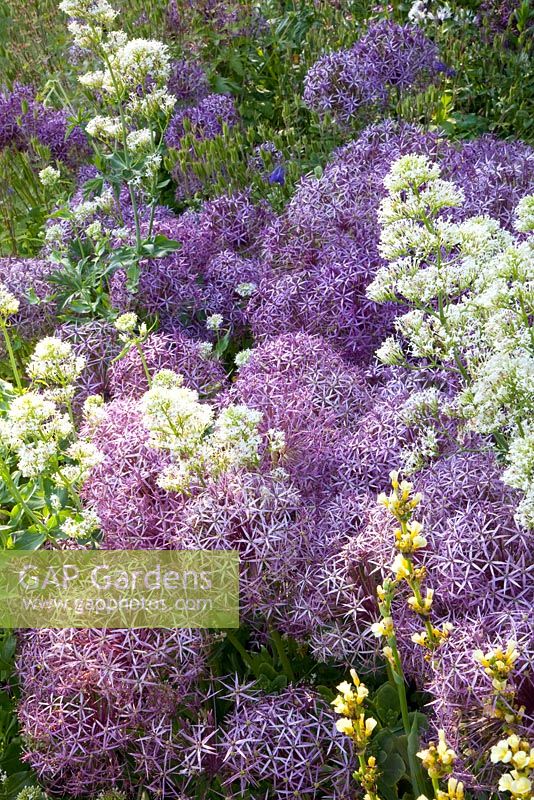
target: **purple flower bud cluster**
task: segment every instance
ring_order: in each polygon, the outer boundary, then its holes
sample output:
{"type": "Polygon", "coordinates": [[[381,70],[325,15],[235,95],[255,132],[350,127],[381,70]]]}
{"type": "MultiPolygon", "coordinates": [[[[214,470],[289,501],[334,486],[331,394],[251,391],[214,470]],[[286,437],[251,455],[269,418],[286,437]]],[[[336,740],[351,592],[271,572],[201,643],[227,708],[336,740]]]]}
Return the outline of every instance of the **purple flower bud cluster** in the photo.
{"type": "Polygon", "coordinates": [[[389,20],[383,20],[372,24],[363,36],[349,49],[337,51],[320,57],[306,75],[303,98],[307,106],[321,114],[330,113],[340,124],[346,124],[361,111],[385,109],[390,101],[410,91],[421,91],[447,69],[440,60],[438,48],[419,28],[408,25],[401,26],[389,20]]]}
{"type": "Polygon", "coordinates": [[[168,147],[178,149],[182,146],[183,139],[189,131],[198,140],[212,139],[221,134],[225,125],[230,128],[238,124],[238,115],[233,98],[229,95],[221,94],[208,94],[195,105],[177,110],[170,121],[165,136],[165,140],[168,147]]]}
{"type": "Polygon", "coordinates": [[[11,148],[18,151],[31,151],[32,140],[37,140],[40,144],[49,148],[53,158],[73,166],[89,153],[85,134],[78,126],[68,131],[68,119],[66,111],[52,109],[37,101],[31,87],[16,84],[13,89],[0,92],[0,149],[11,148]]]}

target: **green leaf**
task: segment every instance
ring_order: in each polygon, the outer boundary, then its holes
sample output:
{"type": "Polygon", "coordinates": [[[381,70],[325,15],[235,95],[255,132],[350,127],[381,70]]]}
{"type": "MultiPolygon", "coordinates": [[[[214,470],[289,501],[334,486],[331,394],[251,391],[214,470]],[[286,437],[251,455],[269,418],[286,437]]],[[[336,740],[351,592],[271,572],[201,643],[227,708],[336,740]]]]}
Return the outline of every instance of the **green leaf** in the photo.
{"type": "Polygon", "coordinates": [[[30,551],[39,549],[46,539],[45,533],[32,532],[29,530],[16,538],[13,549],[30,551]]]}
{"type": "Polygon", "coordinates": [[[382,722],[387,723],[394,722],[398,717],[400,713],[400,704],[397,690],[389,682],[381,685],[377,691],[374,698],[374,704],[380,717],[382,722]]]}
{"type": "Polygon", "coordinates": [[[380,777],[379,782],[382,786],[391,787],[395,786],[404,775],[406,772],[406,766],[401,756],[396,753],[390,753],[381,764],[379,761],[380,777]]]}

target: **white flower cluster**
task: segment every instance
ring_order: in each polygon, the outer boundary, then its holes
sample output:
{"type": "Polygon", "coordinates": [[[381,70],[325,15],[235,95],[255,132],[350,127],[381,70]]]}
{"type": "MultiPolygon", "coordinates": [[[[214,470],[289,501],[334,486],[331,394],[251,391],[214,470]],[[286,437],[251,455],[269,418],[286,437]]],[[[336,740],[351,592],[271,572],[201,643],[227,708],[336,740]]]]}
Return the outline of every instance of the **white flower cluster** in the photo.
{"type": "Polygon", "coordinates": [[[24,478],[37,478],[46,476],[67,489],[82,484],[91,469],[102,460],[101,454],[90,442],[74,441],[75,431],[71,415],[62,409],[61,405],[69,401],[74,391],[73,386],[85,363],[84,359],[75,356],[69,343],[52,337],[47,337],[37,343],[26,370],[35,387],[11,397],[0,419],[0,447],[7,453],[15,456],[18,470],[24,478]]]}
{"type": "MultiPolygon", "coordinates": [[[[441,179],[438,167],[424,156],[408,155],[396,161],[385,181],[389,193],[380,206],[379,217],[382,224],[381,253],[390,263],[379,270],[367,293],[376,302],[395,301],[412,309],[395,320],[399,338],[388,338],[377,353],[380,360],[389,365],[402,365],[423,358],[426,366],[456,371],[460,380],[460,388],[452,404],[455,415],[464,420],[468,428],[491,435],[510,463],[503,477],[507,483],[523,490],[525,497],[518,512],[521,522],[534,525],[534,492],[532,488],[532,465],[528,459],[528,450],[533,441],[528,427],[534,411],[534,241],[532,237],[519,239],[500,227],[498,222],[487,217],[477,217],[456,224],[443,217],[442,210],[462,204],[462,193],[452,184],[441,179]]],[[[525,234],[534,228],[534,195],[521,200],[516,213],[516,229],[525,234]]],[[[429,434],[423,448],[430,454],[435,446],[435,439],[429,434]]]]}
{"type": "Polygon", "coordinates": [[[17,313],[20,305],[19,301],[4,285],[0,283],[0,322],[4,322],[9,317],[17,313]]]}
{"type": "Polygon", "coordinates": [[[100,67],[79,77],[80,84],[97,95],[99,111],[86,125],[87,133],[113,150],[119,144],[135,162],[141,161],[133,184],[140,186],[149,181],[153,181],[159,171],[161,163],[157,142],[175,106],[176,98],[168,92],[166,86],[170,73],[170,53],[166,44],[156,40],[134,38],[130,39],[124,31],[113,29],[118,13],[106,0],[63,0],[59,7],[72,18],[68,26],[76,45],[91,52],[100,62],[100,67]]]}
{"type": "Polygon", "coordinates": [[[48,166],[43,169],[39,171],[39,179],[41,183],[45,188],[49,188],[55,186],[60,179],[61,175],[60,171],[51,166],[48,166]]]}
{"type": "Polygon", "coordinates": [[[54,337],[46,337],[38,342],[27,366],[27,374],[34,383],[45,388],[47,396],[58,402],[65,402],[73,397],[74,391],[73,385],[85,367],[85,358],[74,354],[69,343],[54,337]]]}
{"type": "Polygon", "coordinates": [[[216,477],[233,468],[256,465],[259,461],[259,448],[262,441],[257,429],[263,414],[242,405],[232,405],[222,410],[216,419],[211,406],[199,402],[198,392],[183,386],[183,377],[166,369],[155,374],[150,390],[141,399],[145,425],[150,434],[150,441],[153,447],[169,452],[174,462],[162,472],[158,482],[161,487],[169,491],[185,492],[195,483],[202,483],[205,477],[216,477]]]}

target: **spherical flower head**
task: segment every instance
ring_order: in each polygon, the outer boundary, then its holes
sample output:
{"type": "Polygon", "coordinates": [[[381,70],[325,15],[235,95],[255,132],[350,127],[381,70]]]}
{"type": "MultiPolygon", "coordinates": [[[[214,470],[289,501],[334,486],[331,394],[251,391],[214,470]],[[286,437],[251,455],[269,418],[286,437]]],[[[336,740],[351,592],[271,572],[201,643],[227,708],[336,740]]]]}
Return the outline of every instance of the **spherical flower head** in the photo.
{"type": "Polygon", "coordinates": [[[122,333],[133,333],[137,325],[138,321],[137,314],[133,312],[128,312],[119,316],[115,321],[114,325],[117,330],[122,333]]]}
{"type": "Polygon", "coordinates": [[[61,528],[62,533],[69,538],[77,540],[83,540],[90,539],[93,534],[98,530],[100,523],[97,515],[94,511],[88,510],[79,514],[75,517],[71,517],[67,519],[62,523],[61,528]]]}
{"type": "Polygon", "coordinates": [[[236,286],[236,293],[242,298],[247,298],[251,296],[257,289],[257,285],[252,282],[242,282],[236,286]]]}
{"type": "Polygon", "coordinates": [[[209,316],[206,320],[206,326],[208,330],[214,331],[218,331],[221,327],[223,323],[223,316],[217,313],[209,316]]]}
{"type": "Polygon", "coordinates": [[[46,188],[50,188],[56,185],[60,179],[61,175],[60,171],[49,165],[43,169],[38,173],[41,184],[46,188]]]}
{"type": "Polygon", "coordinates": [[[27,374],[33,380],[46,386],[56,385],[61,386],[67,386],[73,384],[83,371],[86,362],[84,356],[76,356],[70,343],[55,337],[46,337],[37,343],[27,367],[27,374]]]}
{"type": "Polygon", "coordinates": [[[18,300],[4,285],[0,283],[0,319],[5,322],[7,318],[17,313],[19,309],[20,305],[18,300]]]}
{"type": "Polygon", "coordinates": [[[514,226],[518,232],[529,232],[534,230],[534,193],[521,199],[516,208],[514,226]]]}
{"type": "Polygon", "coordinates": [[[384,184],[389,192],[396,193],[417,188],[429,182],[434,181],[440,177],[440,169],[438,164],[432,163],[428,157],[424,155],[411,154],[402,157],[395,161],[392,165],[389,173],[384,180],[384,184]]]}
{"type": "Polygon", "coordinates": [[[250,349],[245,349],[236,354],[234,361],[238,368],[243,366],[248,363],[252,355],[253,351],[249,348],[250,349]]]}

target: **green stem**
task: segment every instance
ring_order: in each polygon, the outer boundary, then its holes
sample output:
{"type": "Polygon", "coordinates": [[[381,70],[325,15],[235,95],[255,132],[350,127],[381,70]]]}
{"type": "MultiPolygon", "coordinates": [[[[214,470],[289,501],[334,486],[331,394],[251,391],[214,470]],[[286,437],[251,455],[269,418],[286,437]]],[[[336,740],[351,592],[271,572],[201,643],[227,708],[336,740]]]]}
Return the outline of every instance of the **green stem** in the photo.
{"type": "Polygon", "coordinates": [[[21,391],[23,387],[15,357],[10,338],[5,323],[0,323],[6,347],[8,354],[11,367],[17,388],[21,391]]]}
{"type": "Polygon", "coordinates": [[[271,627],[270,632],[271,639],[274,644],[284,672],[289,681],[294,681],[294,674],[290,663],[279,631],[275,628],[271,627]]]}
{"type": "Polygon", "coordinates": [[[0,472],[9,490],[16,501],[24,510],[27,515],[32,521],[36,525],[48,536],[49,531],[32,509],[28,505],[22,496],[18,488],[14,482],[11,476],[10,470],[4,462],[0,462],[0,472]]]}
{"type": "Polygon", "coordinates": [[[146,359],[140,342],[136,338],[135,345],[140,357],[144,372],[147,379],[149,389],[151,388],[152,382],[150,373],[146,359]]]}

